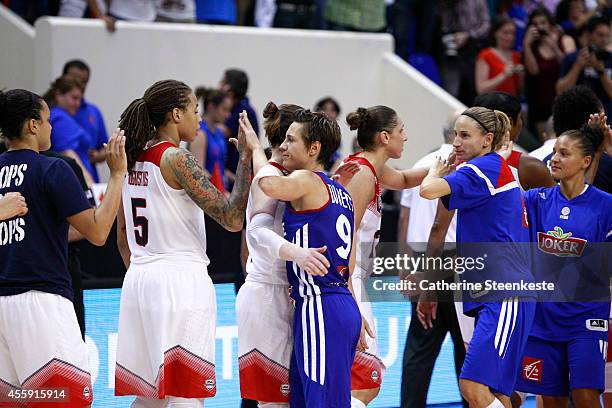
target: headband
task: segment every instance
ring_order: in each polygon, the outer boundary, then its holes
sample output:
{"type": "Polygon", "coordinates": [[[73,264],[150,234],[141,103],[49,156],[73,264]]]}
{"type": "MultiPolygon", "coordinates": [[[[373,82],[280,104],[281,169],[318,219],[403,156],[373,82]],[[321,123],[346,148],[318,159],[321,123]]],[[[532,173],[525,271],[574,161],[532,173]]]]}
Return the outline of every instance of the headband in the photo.
{"type": "Polygon", "coordinates": [[[465,116],[469,117],[475,121],[484,129],[486,133],[492,133],[480,120],[476,118],[476,116],[466,111],[467,112],[463,112],[462,115],[465,116]]]}

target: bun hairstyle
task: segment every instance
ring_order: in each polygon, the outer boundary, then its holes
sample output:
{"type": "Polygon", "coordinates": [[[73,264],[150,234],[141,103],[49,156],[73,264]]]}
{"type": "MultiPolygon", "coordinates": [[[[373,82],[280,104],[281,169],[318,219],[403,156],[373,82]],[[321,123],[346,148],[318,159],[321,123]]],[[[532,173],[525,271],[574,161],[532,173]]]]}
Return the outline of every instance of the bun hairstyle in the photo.
{"type": "Polygon", "coordinates": [[[276,148],[280,146],[285,138],[287,130],[293,121],[293,117],[296,111],[304,109],[298,105],[288,104],[282,104],[278,106],[270,100],[264,109],[263,114],[264,119],[263,126],[269,143],[272,148],[276,148]]]}
{"type": "Polygon", "coordinates": [[[204,112],[206,112],[207,106],[212,103],[214,106],[218,106],[222,104],[224,100],[228,96],[224,91],[217,89],[211,88],[200,87],[196,88],[194,93],[197,100],[202,102],[202,107],[204,112]]]}
{"type": "Polygon", "coordinates": [[[32,119],[41,120],[41,112],[43,105],[43,99],[38,95],[23,89],[15,89],[4,92],[0,90],[0,136],[10,140],[15,140],[21,137],[23,127],[25,122],[32,119]]]}
{"type": "Polygon", "coordinates": [[[318,141],[322,144],[320,150],[317,160],[321,165],[326,165],[330,160],[334,152],[339,148],[341,139],[341,132],[337,121],[329,118],[322,112],[312,112],[306,109],[298,109],[293,115],[293,121],[303,125],[303,137],[307,147],[311,146],[313,142],[318,141]]]}
{"type": "Polygon", "coordinates": [[[462,115],[471,118],[485,134],[488,133],[493,133],[492,151],[496,151],[501,145],[504,136],[512,127],[510,119],[504,112],[497,110],[493,110],[482,107],[473,107],[464,111],[462,115]]]}
{"type": "Polygon", "coordinates": [[[158,128],[166,122],[166,114],[176,108],[185,110],[189,103],[189,97],[192,93],[191,88],[182,82],[174,80],[163,80],[155,83],[146,90],[142,98],[134,99],[120,116],[119,128],[125,130],[126,140],[126,150],[128,170],[132,170],[137,158],[145,147],[147,142],[153,138],[158,128]]]}
{"type": "Polygon", "coordinates": [[[589,156],[593,158],[595,154],[603,142],[605,136],[603,130],[599,127],[594,127],[583,124],[579,130],[571,130],[563,133],[561,136],[568,136],[573,139],[578,141],[582,150],[584,157],[589,156]]]}
{"type": "Polygon", "coordinates": [[[391,133],[398,123],[398,117],[396,111],[386,106],[380,105],[367,108],[360,107],[347,115],[346,120],[351,130],[357,130],[357,138],[359,145],[364,151],[373,150],[376,146],[377,141],[376,137],[379,132],[384,131],[391,133]]]}

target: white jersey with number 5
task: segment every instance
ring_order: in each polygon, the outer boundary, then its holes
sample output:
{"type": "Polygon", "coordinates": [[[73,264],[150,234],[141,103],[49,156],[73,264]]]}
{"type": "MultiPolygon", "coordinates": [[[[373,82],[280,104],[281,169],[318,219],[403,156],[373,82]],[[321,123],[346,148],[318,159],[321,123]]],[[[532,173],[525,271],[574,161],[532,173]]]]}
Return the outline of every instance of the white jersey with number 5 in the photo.
{"type": "Polygon", "coordinates": [[[126,225],[126,230],[131,256],[130,262],[137,264],[172,258],[203,262],[208,266],[209,260],[206,254],[206,237],[203,211],[193,201],[184,190],[173,189],[164,180],[160,170],[161,157],[166,150],[175,146],[169,142],[163,141],[143,151],[125,180],[122,196],[126,225]]]}

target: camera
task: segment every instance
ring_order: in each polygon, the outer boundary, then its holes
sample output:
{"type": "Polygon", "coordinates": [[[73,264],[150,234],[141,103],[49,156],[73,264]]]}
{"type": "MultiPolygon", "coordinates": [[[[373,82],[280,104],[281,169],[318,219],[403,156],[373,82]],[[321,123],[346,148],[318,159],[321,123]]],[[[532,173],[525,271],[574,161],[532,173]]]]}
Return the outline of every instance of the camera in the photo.
{"type": "Polygon", "coordinates": [[[591,45],[588,45],[588,49],[589,53],[593,54],[599,61],[605,61],[608,57],[609,54],[607,50],[600,48],[593,44],[589,44],[591,45]]]}
{"type": "Polygon", "coordinates": [[[540,29],[537,29],[538,34],[540,37],[544,37],[549,34],[548,33],[547,30],[539,28],[540,29]]]}
{"type": "Polygon", "coordinates": [[[442,43],[444,44],[445,48],[445,52],[446,56],[451,57],[455,57],[458,55],[457,44],[455,40],[454,34],[447,34],[442,37],[442,43]]]}

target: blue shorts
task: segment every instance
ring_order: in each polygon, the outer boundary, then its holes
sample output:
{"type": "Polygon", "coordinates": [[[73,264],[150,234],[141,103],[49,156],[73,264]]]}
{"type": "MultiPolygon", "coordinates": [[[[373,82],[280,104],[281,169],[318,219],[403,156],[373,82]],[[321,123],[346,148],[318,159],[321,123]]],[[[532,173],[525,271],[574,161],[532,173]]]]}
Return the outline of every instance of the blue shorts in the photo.
{"type": "Polygon", "coordinates": [[[593,338],[573,339],[569,341],[559,342],[545,340],[530,336],[526,347],[517,379],[516,390],[547,396],[569,396],[571,390],[579,388],[597,389],[602,393],[605,388],[605,369],[607,341],[593,338]]]}
{"type": "Polygon", "coordinates": [[[296,301],[293,329],[294,343],[290,369],[291,408],[345,408],[350,406],[351,390],[351,370],[361,329],[361,315],[353,296],[340,294],[327,294],[296,301]]]}
{"type": "Polygon", "coordinates": [[[535,312],[536,303],[531,299],[513,297],[506,299],[502,302],[484,303],[477,312],[473,336],[467,351],[460,378],[486,385],[495,393],[500,393],[510,397],[513,392],[517,375],[535,312]]]}

